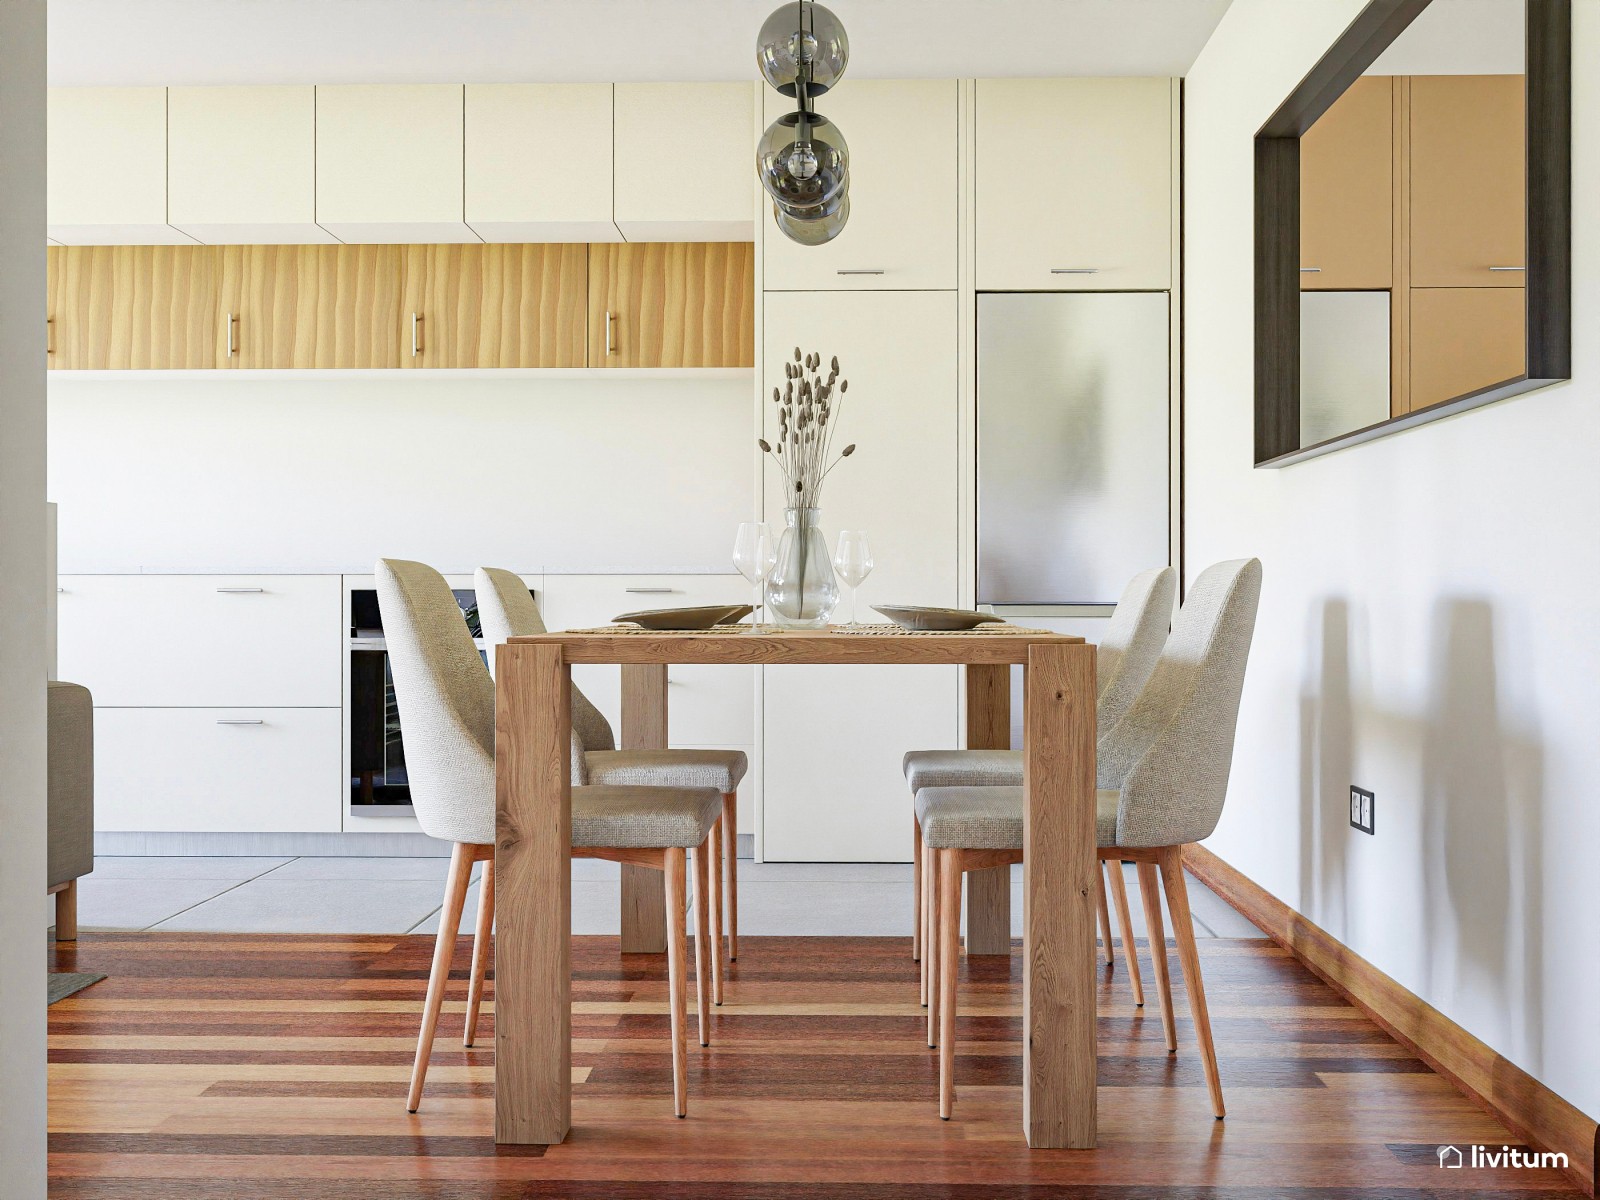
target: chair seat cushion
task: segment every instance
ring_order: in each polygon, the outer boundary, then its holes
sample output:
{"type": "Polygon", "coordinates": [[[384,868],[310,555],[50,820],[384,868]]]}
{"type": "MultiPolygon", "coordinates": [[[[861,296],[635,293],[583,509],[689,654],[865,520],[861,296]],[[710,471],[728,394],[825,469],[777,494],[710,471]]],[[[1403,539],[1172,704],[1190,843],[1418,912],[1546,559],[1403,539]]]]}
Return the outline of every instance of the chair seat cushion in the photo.
{"type": "Polygon", "coordinates": [[[651,749],[633,750],[590,751],[585,756],[589,784],[604,785],[687,788],[714,788],[720,793],[733,793],[747,771],[747,758],[743,752],[708,749],[651,749]]]}
{"type": "Polygon", "coordinates": [[[1009,750],[929,750],[907,752],[903,761],[904,775],[913,793],[929,787],[991,786],[1022,786],[1024,779],[1024,762],[1022,752],[1009,750]]]}
{"type": "Polygon", "coordinates": [[[646,849],[699,846],[722,815],[721,794],[712,788],[639,787],[590,785],[571,789],[572,842],[573,847],[646,849]]]}
{"type": "MultiPolygon", "coordinates": [[[[927,845],[937,849],[970,849],[1021,850],[1023,848],[1023,787],[960,786],[924,788],[917,793],[915,802],[916,816],[927,845]]],[[[1102,790],[1096,793],[1096,832],[1098,846],[1115,846],[1119,792],[1102,790]]]]}

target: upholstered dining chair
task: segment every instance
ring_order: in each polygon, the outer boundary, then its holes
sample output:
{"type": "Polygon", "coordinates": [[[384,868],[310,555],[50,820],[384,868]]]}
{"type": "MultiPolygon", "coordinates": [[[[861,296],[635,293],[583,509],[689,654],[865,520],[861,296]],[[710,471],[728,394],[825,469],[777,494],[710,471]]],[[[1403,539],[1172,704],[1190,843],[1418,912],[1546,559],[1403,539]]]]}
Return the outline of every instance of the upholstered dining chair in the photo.
{"type": "MultiPolygon", "coordinates": [[[[1261,588],[1262,566],[1254,558],[1217,563],[1200,573],[1175,621],[1150,679],[1121,720],[1098,734],[1096,828],[1100,860],[1137,862],[1167,1049],[1176,1052],[1176,1034],[1158,885],[1165,891],[1214,1113],[1221,1120],[1225,1111],[1181,861],[1182,846],[1203,840],[1216,828],[1225,800],[1241,694],[1261,588]]],[[[1022,787],[927,787],[917,793],[916,810],[940,892],[938,909],[940,1116],[948,1120],[953,1106],[960,894],[964,871],[1022,861],[1024,792],[1022,787]]]]}
{"type": "MultiPolygon", "coordinates": [[[[737,788],[748,768],[744,752],[706,749],[617,750],[614,731],[604,715],[575,685],[572,689],[572,726],[584,749],[584,758],[592,784],[679,787],[715,787],[721,795],[721,816],[711,842],[712,877],[709,894],[696,890],[696,908],[710,908],[713,945],[718,948],[712,964],[713,999],[719,1006],[723,1001],[723,881],[725,872],[729,958],[737,959],[737,788]]],[[[478,610],[492,672],[494,648],[510,638],[547,632],[538,607],[524,582],[513,571],[497,568],[480,568],[474,573],[478,610]]]]}
{"type": "MultiPolygon", "coordinates": [[[[1097,699],[1097,727],[1110,728],[1128,711],[1154,669],[1166,637],[1176,596],[1177,572],[1168,566],[1139,572],[1127,583],[1096,647],[1097,699]]],[[[1022,786],[1024,770],[1023,754],[1019,750],[953,750],[909,751],[902,766],[913,796],[925,787],[1022,786]]],[[[929,1006],[929,1044],[937,1044],[937,961],[923,954],[923,941],[932,941],[933,915],[938,903],[934,877],[923,872],[924,844],[919,823],[914,819],[914,904],[913,957],[921,960],[921,1002],[929,1006]]],[[[1135,1002],[1143,1005],[1143,992],[1136,955],[1132,953],[1127,895],[1120,863],[1109,862],[1105,865],[1117,907],[1135,1002]]],[[[1097,880],[1099,916],[1106,962],[1112,962],[1112,943],[1104,878],[1097,880]]]]}
{"type": "MultiPolygon", "coordinates": [[[[424,832],[453,845],[407,1104],[408,1111],[418,1111],[472,868],[483,862],[463,1043],[473,1045],[494,918],[495,740],[493,685],[446,580],[431,568],[416,562],[380,559],[374,571],[396,697],[404,730],[408,774],[415,814],[424,832]]],[[[686,849],[693,858],[697,884],[703,895],[710,869],[708,840],[720,817],[720,794],[713,788],[674,788],[592,784],[574,727],[570,838],[574,857],[597,857],[660,869],[666,875],[669,1005],[673,1052],[674,1112],[686,1116],[686,849]]],[[[700,1043],[709,1045],[708,926],[703,906],[697,906],[696,959],[700,1043]]]]}

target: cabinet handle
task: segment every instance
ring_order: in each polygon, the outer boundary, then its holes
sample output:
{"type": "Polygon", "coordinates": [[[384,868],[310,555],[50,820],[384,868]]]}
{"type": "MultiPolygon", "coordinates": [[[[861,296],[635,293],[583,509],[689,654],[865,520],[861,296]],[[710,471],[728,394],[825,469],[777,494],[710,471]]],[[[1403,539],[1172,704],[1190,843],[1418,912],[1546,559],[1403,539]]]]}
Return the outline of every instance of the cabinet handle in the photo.
{"type": "Polygon", "coordinates": [[[220,594],[257,594],[264,593],[265,589],[262,587],[220,587],[215,590],[220,594]]]}
{"type": "Polygon", "coordinates": [[[232,312],[227,312],[226,317],[227,326],[226,349],[226,357],[231,359],[236,353],[235,331],[237,318],[232,312]]]}
{"type": "Polygon", "coordinates": [[[256,726],[265,724],[263,719],[218,719],[216,723],[223,726],[256,726]]]}
{"type": "Polygon", "coordinates": [[[885,270],[881,269],[838,269],[835,274],[842,276],[864,275],[865,276],[880,276],[885,274],[885,270]]]}
{"type": "Polygon", "coordinates": [[[68,590],[63,587],[58,586],[56,589],[57,594],[65,594],[68,590]]]}
{"type": "Polygon", "coordinates": [[[615,354],[614,328],[614,315],[609,309],[605,313],[605,356],[611,356],[615,354]]]}
{"type": "Polygon", "coordinates": [[[668,587],[627,587],[624,592],[631,594],[671,594],[675,589],[668,587]]]}
{"type": "Polygon", "coordinates": [[[53,326],[53,318],[47,318],[46,343],[46,355],[53,355],[54,351],[53,326]]]}
{"type": "Polygon", "coordinates": [[[421,314],[414,312],[411,315],[411,355],[414,359],[419,356],[423,349],[420,336],[420,328],[422,319],[421,314]]]}
{"type": "Polygon", "coordinates": [[[1526,267],[1520,266],[1489,266],[1487,269],[1493,272],[1515,272],[1524,271],[1526,267]]]}
{"type": "Polygon", "coordinates": [[[1050,273],[1054,275],[1082,275],[1098,273],[1099,268],[1078,267],[1076,268],[1051,268],[1050,273]]]}
{"type": "Polygon", "coordinates": [[[1301,273],[1321,273],[1321,267],[1300,267],[1299,269],[1301,273]]]}

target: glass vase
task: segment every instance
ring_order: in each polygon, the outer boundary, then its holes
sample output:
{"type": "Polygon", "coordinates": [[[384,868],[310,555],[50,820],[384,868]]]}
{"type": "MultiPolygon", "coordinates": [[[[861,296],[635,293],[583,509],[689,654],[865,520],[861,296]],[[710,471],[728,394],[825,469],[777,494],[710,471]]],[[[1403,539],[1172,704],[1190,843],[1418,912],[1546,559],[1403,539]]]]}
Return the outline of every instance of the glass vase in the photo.
{"type": "Polygon", "coordinates": [[[786,526],[779,540],[776,563],[766,585],[767,612],[779,625],[790,628],[824,628],[838,601],[838,588],[826,540],[819,526],[819,510],[815,508],[790,508],[785,510],[786,526]]]}

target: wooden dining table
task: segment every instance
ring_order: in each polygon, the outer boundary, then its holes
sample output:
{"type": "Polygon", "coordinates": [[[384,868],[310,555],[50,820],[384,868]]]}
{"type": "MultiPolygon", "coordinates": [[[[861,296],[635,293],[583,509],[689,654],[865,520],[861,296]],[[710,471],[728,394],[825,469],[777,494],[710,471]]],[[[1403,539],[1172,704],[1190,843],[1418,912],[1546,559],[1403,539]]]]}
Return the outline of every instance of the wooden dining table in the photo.
{"type": "MultiPolygon", "coordinates": [[[[1092,1148],[1096,1138],[1096,1009],[1095,650],[1078,637],[1000,625],[959,632],[925,632],[879,627],[751,633],[747,626],[670,633],[619,627],[512,638],[497,649],[496,673],[495,1140],[511,1144],[559,1144],[571,1129],[571,666],[612,663],[622,668],[623,748],[665,747],[667,731],[667,671],[670,664],[829,665],[953,664],[966,669],[967,746],[991,749],[1010,745],[1010,670],[1023,667],[1025,773],[1022,1129],[1030,1147],[1092,1148]]],[[[1009,950],[1009,867],[970,885],[969,950],[1009,950]]],[[[623,876],[623,949],[655,949],[665,920],[658,872],[623,876]]]]}

